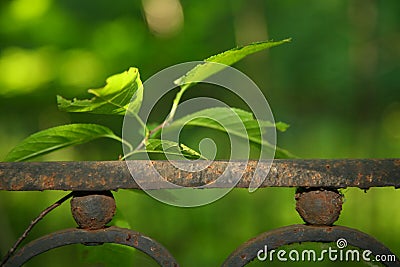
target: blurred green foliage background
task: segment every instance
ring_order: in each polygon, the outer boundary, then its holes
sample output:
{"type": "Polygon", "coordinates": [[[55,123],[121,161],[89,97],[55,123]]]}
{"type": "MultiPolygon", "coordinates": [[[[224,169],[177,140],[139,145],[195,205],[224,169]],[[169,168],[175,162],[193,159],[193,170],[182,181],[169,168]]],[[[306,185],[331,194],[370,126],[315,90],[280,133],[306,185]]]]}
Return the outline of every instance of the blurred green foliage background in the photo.
{"type": "MultiPolygon", "coordinates": [[[[234,65],[254,80],[266,95],[276,120],[288,122],[292,126],[286,133],[278,135],[278,144],[303,158],[379,158],[400,157],[400,2],[396,0],[306,1],[251,0],[189,1],[183,0],[101,1],[53,0],[14,0],[0,2],[0,160],[15,145],[30,134],[46,128],[71,122],[94,122],[109,126],[117,133],[121,132],[122,118],[106,116],[61,113],[57,110],[55,96],[59,94],[68,97],[87,97],[86,89],[102,87],[106,77],[134,66],[138,67],[143,81],[158,71],[177,63],[202,59],[235,46],[268,39],[278,40],[293,37],[292,43],[250,57],[234,65]]],[[[302,222],[294,209],[294,189],[268,188],[250,194],[245,190],[235,190],[219,201],[201,208],[186,209],[167,206],[141,194],[125,191],[115,193],[120,216],[125,218],[132,228],[154,238],[166,246],[183,266],[216,266],[240,244],[261,232],[282,226],[302,222]]],[[[338,224],[356,228],[374,236],[390,247],[395,253],[400,254],[400,193],[392,188],[372,189],[365,193],[358,189],[344,189],[346,201],[338,224]]],[[[35,215],[65,192],[0,192],[0,254],[4,255],[35,215]]],[[[109,255],[108,260],[115,266],[140,261],[139,266],[150,266],[152,262],[140,253],[133,253],[111,246],[91,250],[73,246],[44,254],[26,266],[103,266],[95,263],[99,256],[109,255]]],[[[119,143],[108,140],[102,140],[44,156],[37,160],[114,160],[122,153],[119,143]]],[[[47,217],[32,233],[31,239],[62,228],[75,226],[66,204],[47,217]]],[[[189,90],[186,98],[204,95],[218,98],[230,105],[240,107],[241,103],[228,94],[212,90],[189,90]]],[[[160,109],[157,120],[161,121],[170,108],[168,98],[160,109]]]]}

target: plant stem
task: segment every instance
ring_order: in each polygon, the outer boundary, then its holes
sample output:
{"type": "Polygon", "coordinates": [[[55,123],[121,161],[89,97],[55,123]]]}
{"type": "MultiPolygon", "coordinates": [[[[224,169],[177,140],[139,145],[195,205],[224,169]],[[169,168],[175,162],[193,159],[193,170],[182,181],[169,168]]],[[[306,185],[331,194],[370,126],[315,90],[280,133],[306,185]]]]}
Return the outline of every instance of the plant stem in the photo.
{"type": "Polygon", "coordinates": [[[108,135],[107,137],[111,138],[112,139],[116,140],[127,146],[129,149],[130,150],[134,149],[133,148],[131,144],[127,141],[116,135],[108,135]]]}
{"type": "Polygon", "coordinates": [[[145,146],[147,141],[151,136],[153,134],[160,130],[170,123],[173,119],[180,101],[183,94],[191,85],[189,82],[188,84],[186,84],[182,85],[180,91],[176,94],[172,107],[168,116],[163,122],[153,129],[149,131],[147,127],[137,114],[133,114],[135,117],[144,128],[145,130],[145,136],[136,148],[132,150],[130,145],[130,147],[131,151],[126,155],[124,157],[120,158],[120,160],[124,160],[128,157],[134,154],[145,146]]]}
{"type": "Polygon", "coordinates": [[[13,254],[14,253],[16,249],[27,236],[36,224],[46,216],[46,215],[71,197],[73,196],[74,192],[71,192],[60,199],[50,206],[48,207],[40,213],[38,217],[34,219],[12,247],[7,253],[0,264],[0,266],[3,266],[13,254]]]}
{"type": "Polygon", "coordinates": [[[129,157],[133,155],[141,152],[146,152],[142,150],[139,149],[141,148],[137,149],[136,149],[128,153],[123,157],[122,156],[119,160],[123,161],[124,160],[129,157]]]}
{"type": "Polygon", "coordinates": [[[143,139],[136,148],[132,150],[126,155],[119,160],[123,160],[132,155],[136,153],[136,152],[144,147],[147,141],[151,136],[153,134],[164,127],[166,124],[166,119],[165,121],[150,131],[148,131],[143,139]]]}
{"type": "Polygon", "coordinates": [[[189,82],[188,84],[186,84],[182,85],[180,90],[176,95],[174,100],[173,103],[171,110],[168,117],[165,121],[165,125],[169,123],[173,120],[174,117],[178,106],[180,101],[183,94],[191,85],[189,82]]]}
{"type": "Polygon", "coordinates": [[[145,136],[147,135],[149,131],[146,124],[143,121],[139,116],[137,113],[130,112],[129,114],[132,114],[140,124],[143,128],[145,131],[145,136]]]}

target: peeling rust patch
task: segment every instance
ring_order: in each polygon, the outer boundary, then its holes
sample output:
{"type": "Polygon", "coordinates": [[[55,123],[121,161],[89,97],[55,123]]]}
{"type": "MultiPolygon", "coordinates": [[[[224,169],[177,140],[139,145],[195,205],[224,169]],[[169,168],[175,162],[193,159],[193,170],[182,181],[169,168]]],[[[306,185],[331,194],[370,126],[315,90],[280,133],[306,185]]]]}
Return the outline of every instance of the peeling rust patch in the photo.
{"type": "Polygon", "coordinates": [[[299,188],[296,193],[295,200],[296,198],[296,209],[303,220],[307,223],[313,225],[332,225],[339,217],[342,207],[343,202],[343,198],[341,194],[336,190],[314,189],[309,189],[299,188]]]}
{"type": "Polygon", "coordinates": [[[54,188],[56,182],[54,178],[54,174],[50,175],[52,176],[45,176],[42,178],[43,182],[43,187],[48,188],[54,188]]]}
{"type": "Polygon", "coordinates": [[[104,228],[112,219],[115,213],[116,207],[115,201],[111,192],[109,191],[103,192],[74,192],[74,196],[71,200],[71,210],[73,217],[81,229],[89,229],[94,230],[104,228]]]}

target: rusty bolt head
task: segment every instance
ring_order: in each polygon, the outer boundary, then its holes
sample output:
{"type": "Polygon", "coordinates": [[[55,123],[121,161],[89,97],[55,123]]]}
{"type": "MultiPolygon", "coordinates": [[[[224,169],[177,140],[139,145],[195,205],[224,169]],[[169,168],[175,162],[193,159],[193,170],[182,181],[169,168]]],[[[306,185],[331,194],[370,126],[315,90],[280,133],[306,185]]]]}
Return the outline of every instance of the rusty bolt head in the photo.
{"type": "Polygon", "coordinates": [[[309,189],[299,188],[296,193],[295,200],[296,198],[296,209],[299,214],[304,221],[308,224],[315,225],[332,225],[339,217],[342,207],[343,201],[343,197],[337,190],[317,189],[309,189]]]}
{"type": "Polygon", "coordinates": [[[110,222],[115,214],[116,206],[115,201],[111,192],[109,191],[104,191],[102,192],[77,192],[71,201],[71,211],[74,218],[80,228],[87,229],[91,229],[91,230],[104,228],[106,224],[110,222]]]}

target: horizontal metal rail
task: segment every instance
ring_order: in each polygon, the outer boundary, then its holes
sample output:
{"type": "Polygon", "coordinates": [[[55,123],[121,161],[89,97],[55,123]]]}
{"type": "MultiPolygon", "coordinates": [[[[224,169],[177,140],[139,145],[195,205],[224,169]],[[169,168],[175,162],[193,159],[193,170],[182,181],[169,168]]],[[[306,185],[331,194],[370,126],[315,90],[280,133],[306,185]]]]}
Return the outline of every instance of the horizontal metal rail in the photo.
{"type": "Polygon", "coordinates": [[[67,229],[38,238],[12,254],[13,249],[4,259],[4,266],[20,266],[31,258],[54,248],[77,243],[87,244],[115,243],[135,247],[151,257],[161,266],[180,266],[167,249],[153,239],[132,230],[105,226],[115,213],[115,201],[110,190],[123,189],[141,189],[130,174],[144,182],[147,189],[166,189],[168,185],[160,182],[160,177],[174,184],[189,187],[200,187],[206,185],[210,188],[220,188],[231,187],[231,178],[241,176],[235,187],[248,188],[257,169],[258,179],[266,177],[260,187],[300,187],[296,194],[296,209],[307,225],[293,225],[266,232],[242,244],[226,259],[222,266],[243,266],[255,259],[259,252],[268,245],[271,250],[285,245],[306,242],[333,242],[343,240],[363,250],[368,250],[375,255],[389,255],[391,260],[382,263],[387,266],[400,266],[400,260],[384,245],[370,236],[355,229],[331,225],[338,219],[342,206],[342,196],[336,188],[357,187],[363,189],[392,186],[400,189],[400,159],[349,159],[325,160],[318,159],[300,160],[290,160],[257,161],[215,161],[211,162],[199,161],[178,162],[182,169],[177,168],[170,161],[155,161],[137,160],[133,161],[63,162],[38,162],[0,163],[0,190],[17,191],[57,190],[82,191],[72,193],[71,208],[73,216],[81,229],[67,229]],[[200,169],[200,171],[183,171],[200,169]]]}
{"type": "MultiPolygon", "coordinates": [[[[260,187],[315,187],[336,188],[357,187],[363,189],[367,189],[371,187],[380,187],[393,186],[400,189],[400,159],[311,159],[307,160],[274,160],[272,164],[260,161],[230,161],[229,173],[244,171],[243,176],[235,187],[242,188],[248,188],[256,166],[265,174],[266,178],[260,187]]],[[[0,190],[19,191],[65,190],[80,191],[97,191],[123,189],[141,189],[132,177],[127,166],[127,162],[121,161],[84,161],[82,162],[20,162],[14,163],[4,162],[0,163],[0,190]]],[[[131,169],[135,170],[134,176],[142,179],[146,178],[148,189],[160,189],[161,185],[158,179],[159,174],[170,182],[187,187],[194,187],[209,184],[209,187],[224,188],[224,183],[213,183],[225,170],[228,165],[228,161],[215,161],[202,171],[194,172],[183,171],[177,168],[167,161],[155,161],[137,160],[128,162],[131,169]]],[[[186,162],[188,167],[194,167],[198,162],[186,162]]]]}

